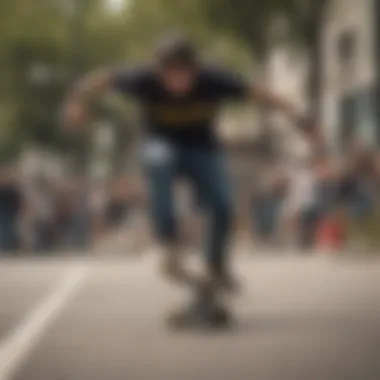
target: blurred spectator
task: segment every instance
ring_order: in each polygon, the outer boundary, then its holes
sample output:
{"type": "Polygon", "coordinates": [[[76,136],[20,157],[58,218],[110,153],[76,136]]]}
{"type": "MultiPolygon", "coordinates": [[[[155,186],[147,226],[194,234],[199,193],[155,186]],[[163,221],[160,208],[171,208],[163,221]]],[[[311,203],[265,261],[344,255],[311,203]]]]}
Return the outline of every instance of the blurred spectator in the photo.
{"type": "Polygon", "coordinates": [[[33,183],[29,193],[29,197],[28,201],[31,212],[31,218],[33,238],[32,249],[38,252],[46,252],[52,250],[54,246],[54,224],[55,202],[55,197],[54,190],[51,183],[49,183],[48,179],[44,177],[39,177],[33,183]]]}
{"type": "Polygon", "coordinates": [[[290,171],[289,178],[289,194],[287,198],[286,209],[287,219],[290,220],[293,227],[293,233],[297,242],[302,248],[307,249],[311,248],[314,243],[314,236],[316,229],[316,224],[318,220],[317,197],[317,179],[315,163],[309,156],[301,160],[298,160],[294,168],[290,171]]]}
{"type": "Polygon", "coordinates": [[[260,180],[261,180],[254,190],[251,201],[251,207],[253,215],[254,232],[256,239],[259,244],[267,245],[275,242],[278,236],[278,231],[281,207],[285,197],[287,184],[286,178],[280,169],[278,164],[272,162],[263,165],[261,169],[260,180]]]}
{"type": "Polygon", "coordinates": [[[20,244],[19,225],[19,221],[22,209],[22,194],[18,183],[13,172],[10,168],[2,168],[0,175],[0,251],[13,251],[18,248],[20,244]]]}
{"type": "Polygon", "coordinates": [[[128,183],[123,179],[119,179],[112,182],[111,184],[105,212],[106,213],[105,218],[106,216],[107,226],[111,228],[120,227],[127,216],[129,206],[128,195],[128,183]]]}
{"type": "Polygon", "coordinates": [[[339,168],[336,160],[328,155],[323,155],[316,158],[315,163],[316,187],[316,206],[318,210],[319,217],[321,218],[331,210],[332,210],[335,201],[336,193],[336,188],[337,182],[339,178],[339,168]]]}
{"type": "Polygon", "coordinates": [[[73,189],[71,201],[72,206],[70,216],[70,235],[72,248],[81,250],[83,252],[89,246],[91,237],[90,221],[91,219],[89,195],[89,187],[86,178],[78,178],[78,177],[73,180],[73,189]]]}
{"type": "Polygon", "coordinates": [[[90,239],[90,216],[88,191],[85,180],[77,178],[72,178],[61,186],[57,195],[57,199],[55,215],[55,227],[57,238],[57,242],[58,248],[66,248],[82,250],[87,249],[90,239]]]}
{"type": "Polygon", "coordinates": [[[66,248],[70,246],[71,224],[71,219],[73,206],[72,197],[72,190],[68,181],[63,181],[57,191],[57,198],[55,218],[56,239],[56,243],[62,248],[66,248]]]}
{"type": "Polygon", "coordinates": [[[341,195],[346,202],[351,222],[349,225],[349,232],[356,244],[365,245],[371,244],[369,240],[374,238],[370,232],[372,226],[376,208],[378,189],[376,169],[376,154],[367,149],[360,148],[354,151],[355,154],[351,153],[346,161],[347,165],[342,177],[341,188],[341,195]]]}
{"type": "Polygon", "coordinates": [[[91,189],[90,198],[90,205],[92,224],[93,235],[95,239],[104,232],[106,228],[105,218],[107,203],[107,193],[105,188],[102,184],[97,184],[91,189]]]}

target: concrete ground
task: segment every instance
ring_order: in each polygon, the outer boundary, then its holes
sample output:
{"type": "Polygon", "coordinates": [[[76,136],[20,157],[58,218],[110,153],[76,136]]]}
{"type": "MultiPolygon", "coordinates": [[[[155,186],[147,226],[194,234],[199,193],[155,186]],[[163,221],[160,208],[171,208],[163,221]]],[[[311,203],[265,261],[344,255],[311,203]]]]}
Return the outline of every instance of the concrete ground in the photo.
{"type": "Polygon", "coordinates": [[[245,287],[243,294],[233,302],[237,321],[233,329],[216,333],[187,332],[177,333],[169,330],[165,325],[164,317],[169,310],[179,305],[187,294],[166,284],[157,276],[155,259],[151,255],[121,259],[92,260],[88,259],[44,260],[4,260],[0,262],[0,380],[210,380],[214,379],[239,380],[380,380],[380,262],[326,259],[320,257],[284,256],[255,257],[245,254],[235,257],[236,269],[244,281],[245,287]]]}

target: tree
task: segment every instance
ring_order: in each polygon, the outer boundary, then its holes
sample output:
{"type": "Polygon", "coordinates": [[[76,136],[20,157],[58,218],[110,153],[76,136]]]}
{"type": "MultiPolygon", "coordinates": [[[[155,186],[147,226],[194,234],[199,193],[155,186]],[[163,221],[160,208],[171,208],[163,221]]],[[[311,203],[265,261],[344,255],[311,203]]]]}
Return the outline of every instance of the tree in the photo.
{"type": "Polygon", "coordinates": [[[220,31],[227,32],[239,39],[244,41],[259,61],[265,61],[266,57],[275,38],[279,37],[275,33],[279,20],[287,15],[292,8],[294,0],[210,0],[204,3],[205,13],[209,22],[220,31]]]}
{"type": "Polygon", "coordinates": [[[231,34],[216,28],[210,23],[203,4],[200,0],[156,0],[153,2],[150,0],[136,0],[131,1],[125,15],[128,39],[128,57],[134,60],[143,60],[149,57],[152,51],[152,47],[158,37],[174,31],[178,31],[187,35],[197,42],[211,57],[220,57],[230,65],[242,69],[246,69],[251,65],[252,57],[249,50],[242,40],[237,40],[231,34]]]}
{"type": "Polygon", "coordinates": [[[205,11],[209,21],[221,30],[227,30],[238,38],[244,40],[262,65],[266,67],[266,60],[271,47],[275,43],[283,43],[296,42],[303,48],[310,63],[309,77],[307,86],[311,113],[318,116],[320,111],[322,63],[321,47],[323,26],[330,1],[326,0],[210,0],[204,3],[205,11]]]}
{"type": "Polygon", "coordinates": [[[106,62],[120,61],[125,54],[126,28],[122,16],[104,12],[105,0],[70,0],[64,1],[28,0],[0,1],[0,67],[2,74],[0,97],[0,127],[1,143],[5,151],[9,151],[7,145],[22,147],[25,143],[30,142],[58,148],[63,148],[72,142],[68,141],[59,129],[57,116],[62,99],[73,79],[85,71],[106,62]]]}
{"type": "MultiPolygon", "coordinates": [[[[207,19],[210,24],[219,31],[229,34],[239,41],[243,41],[250,51],[252,57],[254,57],[257,64],[255,71],[264,83],[268,75],[269,62],[271,50],[273,46],[283,35],[283,25],[282,21],[293,6],[293,0],[210,0],[203,3],[204,11],[207,19]]],[[[272,135],[269,115],[266,108],[262,106],[259,108],[258,121],[258,125],[262,134],[272,135]]],[[[271,140],[270,136],[266,136],[271,140]]]]}

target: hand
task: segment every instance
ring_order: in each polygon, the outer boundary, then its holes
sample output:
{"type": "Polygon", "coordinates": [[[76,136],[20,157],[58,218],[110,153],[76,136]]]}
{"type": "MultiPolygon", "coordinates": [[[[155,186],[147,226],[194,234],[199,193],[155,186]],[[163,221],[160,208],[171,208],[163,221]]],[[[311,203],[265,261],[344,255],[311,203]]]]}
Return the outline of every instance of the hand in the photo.
{"type": "Polygon", "coordinates": [[[307,137],[313,144],[318,145],[322,145],[324,142],[324,137],[322,132],[319,126],[313,124],[306,130],[307,137]]]}
{"type": "Polygon", "coordinates": [[[311,131],[310,132],[310,137],[309,137],[313,142],[317,144],[321,144],[324,143],[324,138],[322,133],[320,129],[318,128],[316,128],[311,131]]]}
{"type": "Polygon", "coordinates": [[[256,85],[251,87],[251,93],[250,91],[251,96],[254,100],[258,100],[260,102],[264,105],[275,109],[282,112],[289,118],[292,120],[294,119],[298,119],[299,115],[293,103],[288,99],[281,96],[276,95],[264,88],[256,85]]]}
{"type": "Polygon", "coordinates": [[[82,102],[74,101],[70,100],[64,105],[62,117],[62,122],[64,129],[71,132],[76,131],[82,129],[85,124],[87,123],[88,119],[88,111],[86,106],[82,102]]]}
{"type": "Polygon", "coordinates": [[[317,124],[313,118],[299,118],[299,119],[298,123],[299,127],[307,139],[312,143],[316,145],[322,145],[324,142],[324,137],[321,129],[319,125],[317,125],[317,124]]]}
{"type": "Polygon", "coordinates": [[[293,103],[287,100],[282,100],[278,103],[279,105],[279,107],[285,114],[290,120],[294,120],[298,118],[299,116],[299,112],[297,108],[293,103]]]}

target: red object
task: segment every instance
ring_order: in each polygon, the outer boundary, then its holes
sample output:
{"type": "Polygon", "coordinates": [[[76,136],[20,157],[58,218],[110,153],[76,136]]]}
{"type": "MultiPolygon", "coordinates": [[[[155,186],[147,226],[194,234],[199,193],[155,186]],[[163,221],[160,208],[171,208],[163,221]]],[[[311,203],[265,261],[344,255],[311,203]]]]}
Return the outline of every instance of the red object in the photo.
{"type": "Polygon", "coordinates": [[[346,235],[344,227],[335,220],[326,220],[321,223],[317,232],[317,247],[321,249],[326,249],[335,251],[340,250],[344,247],[346,240],[346,235]]]}

